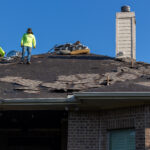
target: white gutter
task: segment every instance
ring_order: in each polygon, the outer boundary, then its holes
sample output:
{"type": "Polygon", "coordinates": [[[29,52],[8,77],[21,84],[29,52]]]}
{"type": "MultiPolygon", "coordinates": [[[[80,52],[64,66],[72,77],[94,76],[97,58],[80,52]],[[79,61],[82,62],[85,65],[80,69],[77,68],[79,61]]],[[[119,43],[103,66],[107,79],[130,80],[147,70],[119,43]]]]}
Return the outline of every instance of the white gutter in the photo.
{"type": "Polygon", "coordinates": [[[99,99],[128,99],[126,98],[135,99],[150,99],[150,92],[81,92],[77,93],[74,93],[74,97],[78,99],[92,99],[90,98],[99,99]]]}
{"type": "Polygon", "coordinates": [[[17,104],[23,104],[21,105],[28,104],[37,104],[41,105],[39,104],[54,105],[61,105],[72,104],[76,104],[74,97],[69,97],[71,98],[21,98],[5,99],[0,99],[0,105],[7,104],[11,104],[9,105],[14,104],[14,105],[17,104]]]}
{"type": "Polygon", "coordinates": [[[80,106],[80,109],[84,109],[89,110],[90,108],[94,110],[107,109],[119,108],[124,107],[129,107],[134,106],[145,105],[150,104],[150,92],[82,92],[78,93],[74,93],[75,99],[82,104],[78,105],[80,106]]]}
{"type": "Polygon", "coordinates": [[[78,92],[80,93],[75,93],[71,96],[68,96],[68,98],[28,98],[0,99],[0,110],[74,110],[78,109],[83,110],[96,110],[114,108],[125,107],[141,105],[146,104],[150,104],[150,92],[78,92]]]}

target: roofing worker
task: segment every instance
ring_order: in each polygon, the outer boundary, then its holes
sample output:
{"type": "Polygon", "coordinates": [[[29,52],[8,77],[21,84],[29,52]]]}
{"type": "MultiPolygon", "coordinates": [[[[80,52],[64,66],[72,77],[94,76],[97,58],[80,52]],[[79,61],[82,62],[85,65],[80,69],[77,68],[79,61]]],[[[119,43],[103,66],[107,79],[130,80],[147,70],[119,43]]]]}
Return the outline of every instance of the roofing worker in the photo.
{"type": "Polygon", "coordinates": [[[24,34],[21,40],[22,54],[21,63],[24,63],[24,59],[26,50],[27,50],[27,64],[31,64],[31,55],[32,47],[36,48],[36,41],[35,36],[34,36],[31,28],[28,28],[27,31],[28,32],[24,34]]]}
{"type": "Polygon", "coordinates": [[[0,46],[0,58],[3,58],[5,54],[5,52],[0,46]]]}

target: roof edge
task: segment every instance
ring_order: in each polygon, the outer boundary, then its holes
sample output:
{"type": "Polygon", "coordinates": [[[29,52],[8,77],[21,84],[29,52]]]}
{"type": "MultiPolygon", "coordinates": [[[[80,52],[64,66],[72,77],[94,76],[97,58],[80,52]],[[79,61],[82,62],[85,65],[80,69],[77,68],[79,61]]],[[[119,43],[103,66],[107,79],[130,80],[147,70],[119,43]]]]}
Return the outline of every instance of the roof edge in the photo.
{"type": "Polygon", "coordinates": [[[67,98],[20,98],[6,99],[0,99],[0,104],[9,103],[23,103],[21,104],[26,103],[55,103],[53,104],[60,103],[70,103],[75,102],[74,96],[67,98]]]}
{"type": "Polygon", "coordinates": [[[121,99],[119,98],[124,99],[128,98],[137,99],[141,99],[142,96],[142,99],[150,99],[150,92],[80,92],[78,93],[74,93],[75,98],[80,99],[90,98],[107,99],[117,98],[118,100],[118,98],[121,99]]]}

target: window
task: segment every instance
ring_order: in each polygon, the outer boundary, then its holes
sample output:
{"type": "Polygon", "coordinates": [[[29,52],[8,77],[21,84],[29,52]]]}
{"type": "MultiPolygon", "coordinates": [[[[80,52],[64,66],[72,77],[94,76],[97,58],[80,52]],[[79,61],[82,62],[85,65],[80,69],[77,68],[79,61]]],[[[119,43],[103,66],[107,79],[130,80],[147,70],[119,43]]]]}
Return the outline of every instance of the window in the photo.
{"type": "Polygon", "coordinates": [[[133,129],[126,129],[124,130],[113,130],[109,132],[109,150],[135,150],[135,130],[133,129]]]}

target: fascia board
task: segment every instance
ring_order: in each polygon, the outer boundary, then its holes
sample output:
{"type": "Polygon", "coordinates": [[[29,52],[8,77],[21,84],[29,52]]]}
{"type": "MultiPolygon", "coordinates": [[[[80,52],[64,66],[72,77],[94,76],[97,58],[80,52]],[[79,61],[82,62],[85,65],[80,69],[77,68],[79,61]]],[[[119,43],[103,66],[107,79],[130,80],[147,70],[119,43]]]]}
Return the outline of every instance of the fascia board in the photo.
{"type": "Polygon", "coordinates": [[[81,92],[79,93],[74,93],[75,98],[78,99],[128,99],[126,98],[130,99],[128,98],[133,99],[150,99],[150,92],[81,92]]]}

